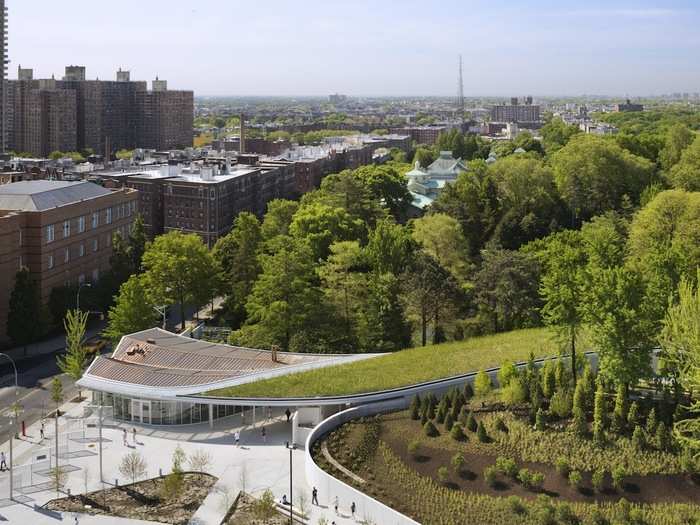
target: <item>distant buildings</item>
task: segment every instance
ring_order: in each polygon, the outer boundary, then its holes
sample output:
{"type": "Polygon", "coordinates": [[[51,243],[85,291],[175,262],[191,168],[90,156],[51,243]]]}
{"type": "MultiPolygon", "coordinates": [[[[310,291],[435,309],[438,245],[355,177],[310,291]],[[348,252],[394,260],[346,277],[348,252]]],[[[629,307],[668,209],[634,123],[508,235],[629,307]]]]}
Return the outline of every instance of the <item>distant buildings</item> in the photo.
{"type": "Polygon", "coordinates": [[[0,78],[0,153],[4,153],[6,149],[7,134],[6,129],[5,98],[8,59],[7,50],[7,8],[5,4],[5,0],[0,0],[0,78]]]}
{"type": "Polygon", "coordinates": [[[418,144],[426,144],[431,145],[436,143],[440,135],[449,129],[445,126],[410,126],[408,127],[399,128],[395,130],[398,134],[411,136],[409,137],[418,144]]]}
{"type": "Polygon", "coordinates": [[[153,91],[148,91],[146,82],[131,82],[128,71],[118,70],[116,81],[86,80],[84,66],[67,66],[62,80],[48,79],[35,80],[31,69],[18,68],[18,79],[7,81],[5,102],[7,149],[45,157],[54,151],[90,151],[108,157],[120,149],[148,148],[157,150],[183,148],[192,145],[194,96],[192,91],[169,91],[165,81],[157,79],[153,82],[153,91]]]}
{"type": "Polygon", "coordinates": [[[113,235],[117,230],[127,235],[137,211],[137,192],[130,189],[110,190],[89,182],[41,181],[18,182],[0,185],[0,340],[5,338],[10,295],[14,287],[16,273],[23,267],[27,267],[39,286],[42,302],[47,305],[52,289],[68,285],[75,285],[81,282],[95,282],[109,269],[113,235]]]}
{"type": "Polygon", "coordinates": [[[490,109],[490,117],[493,122],[536,123],[541,121],[541,109],[539,105],[532,104],[532,97],[526,97],[524,104],[520,104],[518,97],[513,97],[510,104],[493,105],[490,109]]]}
{"type": "Polygon", "coordinates": [[[614,106],[614,112],[640,112],[644,110],[644,106],[641,104],[631,102],[628,98],[625,103],[619,103],[614,106]]]}
{"type": "Polygon", "coordinates": [[[408,179],[408,188],[414,198],[413,206],[421,211],[431,204],[439,195],[446,185],[454,182],[460,173],[467,171],[466,167],[460,159],[455,159],[450,151],[441,151],[439,157],[431,165],[426,168],[422,168],[417,160],[413,169],[405,174],[408,179]]]}

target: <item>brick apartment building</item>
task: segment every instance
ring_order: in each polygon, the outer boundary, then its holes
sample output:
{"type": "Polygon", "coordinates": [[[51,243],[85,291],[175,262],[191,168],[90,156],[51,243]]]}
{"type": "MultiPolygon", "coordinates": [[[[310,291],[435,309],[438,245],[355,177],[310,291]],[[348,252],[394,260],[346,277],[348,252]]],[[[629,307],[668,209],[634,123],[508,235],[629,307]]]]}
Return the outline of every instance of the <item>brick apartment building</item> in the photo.
{"type": "Polygon", "coordinates": [[[156,79],[150,92],[146,82],[130,80],[129,71],[117,71],[117,81],[86,80],[84,66],[68,66],[63,80],[46,79],[35,80],[31,69],[18,68],[18,79],[6,82],[6,102],[8,149],[45,157],[54,151],[82,151],[90,149],[99,155],[110,155],[121,149],[133,149],[137,147],[162,150],[188,147],[192,145],[193,133],[194,96],[192,91],[168,91],[166,81],[156,79]]]}
{"type": "Polygon", "coordinates": [[[0,186],[0,340],[5,338],[9,301],[17,271],[26,266],[39,284],[42,301],[47,305],[52,289],[81,282],[95,282],[109,269],[112,237],[116,230],[127,233],[137,212],[137,192],[131,189],[110,190],[89,182],[39,181],[25,181],[0,186]]]}
{"type": "Polygon", "coordinates": [[[524,104],[520,104],[518,98],[513,97],[511,101],[510,105],[506,104],[494,105],[490,107],[490,114],[492,122],[504,122],[527,123],[540,122],[541,118],[541,107],[532,103],[532,97],[526,97],[524,104]]]}
{"type": "Polygon", "coordinates": [[[424,144],[431,145],[436,143],[439,136],[447,131],[447,126],[412,126],[399,128],[393,130],[398,134],[411,136],[409,137],[418,144],[424,144]]]}

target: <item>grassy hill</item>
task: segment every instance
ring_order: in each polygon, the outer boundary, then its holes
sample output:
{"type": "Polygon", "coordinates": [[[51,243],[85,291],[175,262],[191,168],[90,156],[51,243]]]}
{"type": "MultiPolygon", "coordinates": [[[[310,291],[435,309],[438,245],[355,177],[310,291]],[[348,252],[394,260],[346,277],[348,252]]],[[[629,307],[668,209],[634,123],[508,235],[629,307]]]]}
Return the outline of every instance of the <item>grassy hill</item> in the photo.
{"type": "Polygon", "coordinates": [[[473,338],[462,341],[409,349],[358,362],[302,372],[210,392],[209,395],[225,397],[307,397],[363,393],[401,387],[497,366],[506,360],[525,361],[531,352],[537,357],[557,355],[558,345],[552,332],[544,327],[473,338]]]}

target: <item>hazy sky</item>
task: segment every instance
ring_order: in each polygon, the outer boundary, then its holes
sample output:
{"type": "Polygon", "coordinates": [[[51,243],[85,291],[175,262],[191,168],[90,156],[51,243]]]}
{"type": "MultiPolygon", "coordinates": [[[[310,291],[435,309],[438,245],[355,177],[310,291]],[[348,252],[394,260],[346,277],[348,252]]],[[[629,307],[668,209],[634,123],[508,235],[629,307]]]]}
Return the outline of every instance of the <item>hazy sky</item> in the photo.
{"type": "Polygon", "coordinates": [[[9,10],[10,78],[16,78],[17,64],[35,69],[35,77],[62,76],[65,64],[86,65],[89,78],[111,79],[119,66],[132,70],[132,79],[149,80],[157,76],[168,79],[170,88],[194,89],[197,95],[325,95],[336,92],[352,95],[455,95],[457,91],[457,55],[464,54],[465,95],[650,94],[700,90],[700,0],[649,1],[443,0],[373,0],[191,0],[6,0],[9,10]]]}

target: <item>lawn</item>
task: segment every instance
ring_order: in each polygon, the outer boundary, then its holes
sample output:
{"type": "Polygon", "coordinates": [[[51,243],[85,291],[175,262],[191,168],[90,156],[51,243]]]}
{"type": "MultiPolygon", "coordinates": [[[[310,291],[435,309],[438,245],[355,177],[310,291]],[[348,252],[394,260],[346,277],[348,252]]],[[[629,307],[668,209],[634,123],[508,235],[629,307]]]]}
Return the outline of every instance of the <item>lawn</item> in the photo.
{"type": "Polygon", "coordinates": [[[552,331],[544,328],[518,330],[500,334],[473,338],[463,341],[413,348],[354,363],[329,367],[285,376],[209,392],[208,395],[226,397],[305,397],[343,395],[379,391],[411,385],[497,366],[507,360],[516,361],[525,361],[531,352],[537,357],[556,355],[559,348],[552,331]]]}

